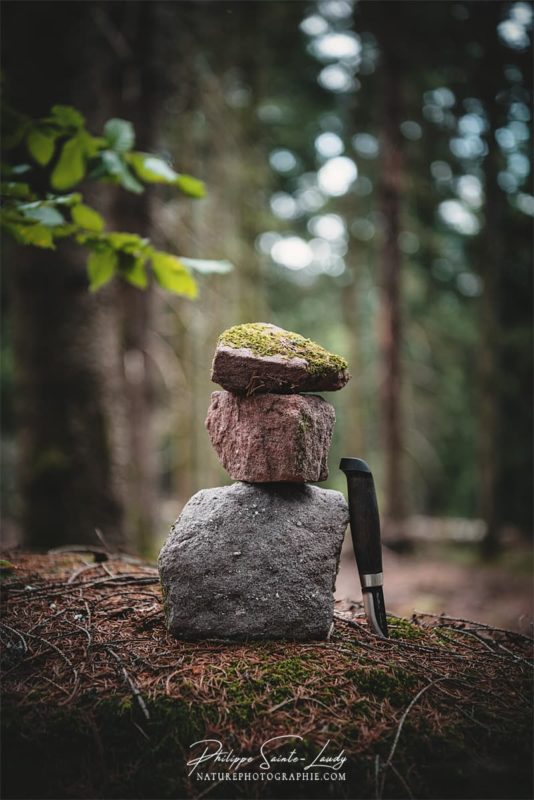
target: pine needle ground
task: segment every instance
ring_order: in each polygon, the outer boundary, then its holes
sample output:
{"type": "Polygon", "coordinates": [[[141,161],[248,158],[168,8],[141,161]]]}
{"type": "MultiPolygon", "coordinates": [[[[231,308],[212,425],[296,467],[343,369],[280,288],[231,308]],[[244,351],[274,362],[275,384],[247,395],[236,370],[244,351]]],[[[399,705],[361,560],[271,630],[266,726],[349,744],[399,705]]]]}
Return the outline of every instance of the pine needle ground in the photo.
{"type": "Polygon", "coordinates": [[[329,642],[276,642],[237,644],[176,641],[165,631],[157,569],[136,560],[95,552],[37,554],[8,552],[1,568],[3,668],[3,797],[45,798],[339,797],[344,798],[504,798],[531,797],[532,641],[523,635],[466,621],[419,613],[409,620],[390,617],[390,640],[380,640],[369,631],[359,606],[336,612],[335,629],[329,642]],[[329,739],[332,751],[346,753],[345,780],[326,783],[271,783],[264,781],[200,781],[185,767],[195,740],[213,738],[224,742],[225,749],[256,758],[264,741],[286,734],[300,734],[299,751],[313,757],[329,739]]]}

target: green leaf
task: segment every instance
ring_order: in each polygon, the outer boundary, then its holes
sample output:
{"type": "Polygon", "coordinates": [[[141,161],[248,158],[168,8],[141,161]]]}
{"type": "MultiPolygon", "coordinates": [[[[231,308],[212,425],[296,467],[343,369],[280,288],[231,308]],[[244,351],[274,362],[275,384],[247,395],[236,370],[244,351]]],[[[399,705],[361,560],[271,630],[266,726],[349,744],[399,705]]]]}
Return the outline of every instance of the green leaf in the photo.
{"type": "Polygon", "coordinates": [[[105,250],[95,251],[90,254],[88,259],[87,266],[91,292],[95,292],[113,278],[118,264],[118,255],[112,250],[105,250]]]}
{"type": "Polygon", "coordinates": [[[15,165],[13,166],[11,171],[13,175],[21,175],[25,174],[30,171],[32,169],[31,165],[27,164],[18,164],[20,165],[15,165]]]}
{"type": "Polygon", "coordinates": [[[144,181],[148,183],[162,183],[177,186],[181,191],[190,196],[197,198],[204,197],[206,193],[205,186],[203,182],[191,176],[177,173],[169,164],[162,159],[149,153],[137,152],[128,154],[127,158],[128,162],[132,164],[138,176],[144,181]]]}
{"type": "Polygon", "coordinates": [[[16,198],[23,198],[23,199],[31,197],[31,193],[29,185],[27,183],[17,182],[2,182],[0,185],[0,194],[5,197],[16,198]]]}
{"type": "Polygon", "coordinates": [[[108,175],[119,176],[125,168],[125,165],[120,155],[113,151],[109,150],[105,150],[100,153],[100,159],[108,175]]]}
{"type": "Polygon", "coordinates": [[[200,180],[188,175],[179,174],[174,184],[186,195],[196,198],[203,198],[206,194],[205,184],[200,180]]]}
{"type": "Polygon", "coordinates": [[[30,131],[26,141],[29,152],[37,163],[43,166],[49,163],[53,155],[55,147],[55,134],[46,133],[35,128],[30,131]]]}
{"type": "Polygon", "coordinates": [[[54,249],[53,235],[50,229],[41,224],[35,224],[30,226],[16,225],[7,225],[6,228],[11,234],[20,244],[31,245],[47,249],[54,249]]]}
{"type": "Polygon", "coordinates": [[[147,249],[148,239],[142,239],[138,234],[113,232],[106,235],[106,239],[112,248],[119,250],[132,255],[138,255],[147,249]]]}
{"type": "Polygon", "coordinates": [[[139,194],[143,192],[144,188],[125,166],[124,169],[121,173],[119,177],[119,182],[123,188],[134,193],[139,194]]]}
{"type": "Polygon", "coordinates": [[[178,174],[162,159],[147,153],[135,152],[128,155],[128,160],[133,166],[138,176],[144,181],[148,183],[164,183],[173,185],[178,177],[178,174]]]}
{"type": "Polygon", "coordinates": [[[77,226],[73,224],[66,224],[54,227],[53,233],[54,239],[61,238],[65,238],[71,236],[77,232],[77,226]]]}
{"type": "Polygon", "coordinates": [[[32,166],[28,164],[11,165],[4,162],[0,164],[0,172],[2,177],[9,178],[16,176],[22,175],[32,170],[32,166]]]}
{"type": "Polygon", "coordinates": [[[176,256],[160,251],[152,251],[151,256],[153,271],[158,282],[163,288],[176,294],[182,295],[194,299],[197,295],[197,284],[185,266],[176,256]]]}
{"type": "Polygon", "coordinates": [[[117,118],[112,118],[105,124],[104,131],[105,137],[110,148],[115,151],[121,153],[127,152],[133,147],[135,139],[135,133],[131,122],[117,118]]]}
{"type": "Polygon", "coordinates": [[[104,150],[98,155],[94,169],[91,172],[91,177],[98,179],[108,175],[113,178],[126,189],[135,193],[141,193],[145,190],[129,170],[127,165],[119,153],[111,150],[104,150]]]}
{"type": "Polygon", "coordinates": [[[71,214],[73,221],[83,228],[93,231],[98,232],[102,231],[104,227],[104,220],[100,214],[90,207],[82,203],[81,203],[71,208],[71,214]]]}
{"type": "Polygon", "coordinates": [[[77,135],[66,142],[63,146],[60,157],[51,175],[51,183],[54,188],[58,190],[64,190],[69,188],[82,180],[85,174],[84,142],[82,137],[77,135]]]}
{"type": "Polygon", "coordinates": [[[122,277],[129,283],[140,289],[145,289],[148,284],[148,279],[146,271],[146,259],[143,257],[139,257],[135,258],[129,257],[125,264],[121,270],[122,277]]]}
{"type": "Polygon", "coordinates": [[[51,109],[50,115],[52,121],[62,127],[71,127],[80,128],[84,125],[85,119],[73,106],[55,105],[51,109]]]}
{"type": "Polygon", "coordinates": [[[76,231],[75,240],[78,244],[85,246],[91,249],[102,249],[102,245],[107,245],[109,249],[114,249],[109,245],[106,234],[100,234],[84,231],[80,232],[78,228],[76,231]]]}
{"type": "Polygon", "coordinates": [[[180,256],[180,260],[185,266],[202,274],[226,274],[232,271],[234,267],[228,260],[217,260],[193,259],[180,256]]]}
{"type": "Polygon", "coordinates": [[[64,224],[65,220],[62,214],[55,208],[41,204],[37,207],[24,209],[23,207],[19,207],[25,216],[38,222],[47,227],[53,227],[64,224]]]}
{"type": "Polygon", "coordinates": [[[56,195],[51,193],[47,193],[46,199],[51,202],[55,205],[64,205],[69,207],[78,204],[82,202],[82,195],[79,193],[70,193],[66,195],[56,195]]]}
{"type": "Polygon", "coordinates": [[[88,159],[97,155],[99,152],[107,143],[102,141],[100,137],[94,137],[85,130],[82,130],[77,134],[81,141],[84,153],[88,159]]]}

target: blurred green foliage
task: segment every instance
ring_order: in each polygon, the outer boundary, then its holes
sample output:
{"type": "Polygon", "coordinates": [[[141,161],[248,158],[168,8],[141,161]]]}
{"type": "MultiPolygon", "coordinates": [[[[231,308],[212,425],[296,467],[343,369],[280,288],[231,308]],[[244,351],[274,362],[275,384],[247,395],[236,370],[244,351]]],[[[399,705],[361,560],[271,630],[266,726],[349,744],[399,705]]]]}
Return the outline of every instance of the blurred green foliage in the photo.
{"type": "MultiPolygon", "coordinates": [[[[96,210],[85,204],[80,193],[65,193],[87,178],[101,182],[118,184],[129,192],[140,193],[144,191],[143,183],[157,183],[174,187],[190,197],[200,198],[205,195],[204,183],[191,176],[177,173],[164,160],[153,154],[134,151],[135,135],[132,124],[126,120],[116,118],[106,121],[103,136],[94,136],[86,129],[84,117],[72,106],[54,105],[47,116],[35,120],[4,107],[4,158],[2,166],[0,225],[20,244],[53,249],[59,240],[69,238],[90,250],[87,266],[90,289],[95,292],[117,275],[137,288],[144,289],[148,286],[147,267],[150,263],[155,280],[167,291],[193,299],[197,296],[197,285],[191,271],[197,267],[195,259],[187,259],[187,264],[175,255],[155,249],[148,239],[132,233],[106,232],[104,219],[96,210]],[[31,157],[34,164],[19,163],[17,159],[25,149],[31,157]],[[43,189],[48,181],[53,192],[43,189]]],[[[203,272],[221,269],[217,263],[203,261],[198,268],[203,272]]]]}

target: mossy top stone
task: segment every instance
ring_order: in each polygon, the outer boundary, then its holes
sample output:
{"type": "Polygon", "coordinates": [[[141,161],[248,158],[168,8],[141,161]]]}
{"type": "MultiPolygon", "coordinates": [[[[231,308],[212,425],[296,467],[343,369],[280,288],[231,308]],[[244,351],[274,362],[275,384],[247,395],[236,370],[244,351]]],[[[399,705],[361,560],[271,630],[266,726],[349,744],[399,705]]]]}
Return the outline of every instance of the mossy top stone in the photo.
{"type": "Polygon", "coordinates": [[[260,393],[271,393],[288,394],[292,393],[339,390],[347,383],[350,377],[345,359],[326,350],[316,343],[296,333],[288,331],[268,323],[251,323],[232,327],[222,333],[218,340],[212,367],[212,380],[230,392],[248,395],[260,393]]]}

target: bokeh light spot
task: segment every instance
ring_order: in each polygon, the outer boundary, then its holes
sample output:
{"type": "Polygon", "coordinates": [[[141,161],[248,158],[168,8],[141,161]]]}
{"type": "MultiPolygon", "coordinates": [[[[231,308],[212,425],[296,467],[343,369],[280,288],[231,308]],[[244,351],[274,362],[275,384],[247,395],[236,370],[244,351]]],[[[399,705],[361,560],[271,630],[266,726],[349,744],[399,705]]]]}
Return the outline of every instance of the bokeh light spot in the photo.
{"type": "Polygon", "coordinates": [[[350,187],[358,177],[358,172],[356,164],[350,159],[344,156],[340,156],[328,160],[320,169],[317,174],[317,178],[319,187],[325,194],[332,196],[341,196],[347,193],[350,187]]]}
{"type": "Polygon", "coordinates": [[[272,168],[279,173],[287,173],[292,171],[297,165],[297,160],[291,151],[282,148],[272,151],[269,157],[269,161],[272,168]]]}
{"type": "Polygon", "coordinates": [[[274,244],[271,250],[271,256],[273,260],[289,269],[298,270],[305,268],[313,261],[313,253],[311,248],[307,242],[301,238],[296,236],[290,236],[281,239],[274,244]]]}
{"type": "Polygon", "coordinates": [[[340,155],[344,150],[344,145],[342,140],[336,133],[330,132],[326,132],[319,135],[315,140],[315,149],[322,158],[327,159],[340,155]]]}

